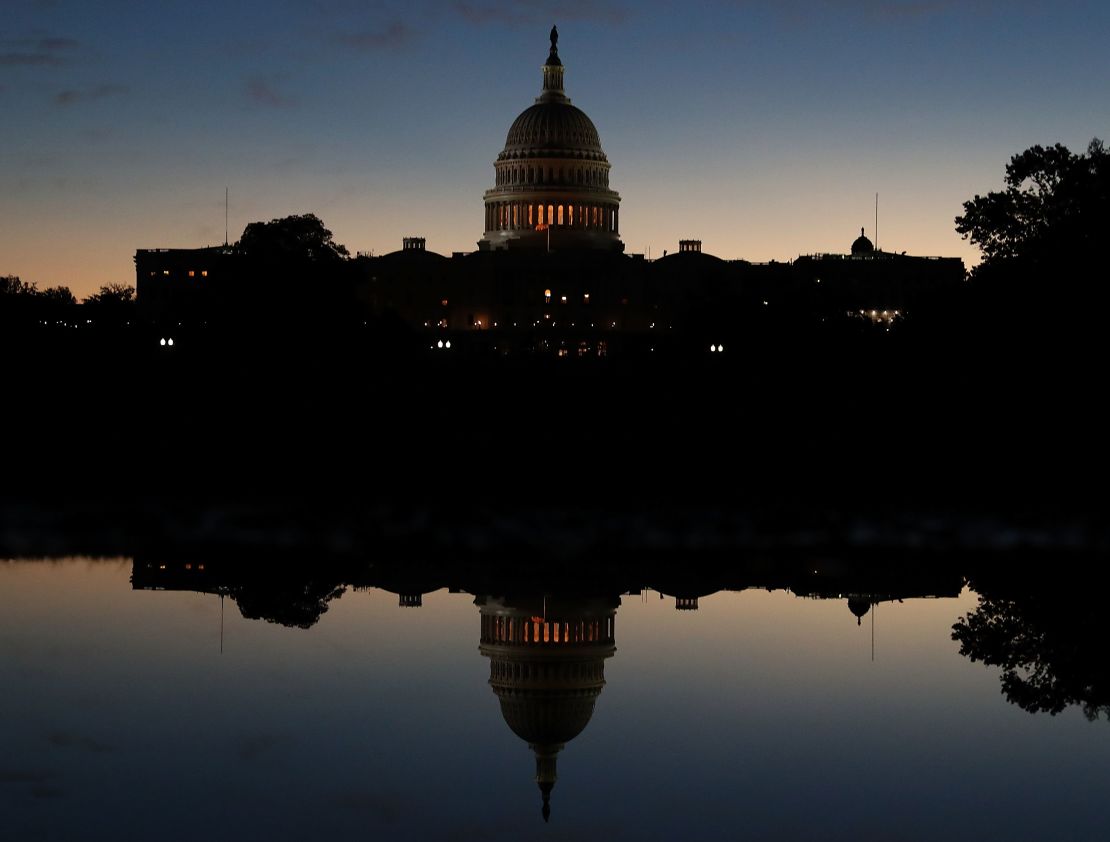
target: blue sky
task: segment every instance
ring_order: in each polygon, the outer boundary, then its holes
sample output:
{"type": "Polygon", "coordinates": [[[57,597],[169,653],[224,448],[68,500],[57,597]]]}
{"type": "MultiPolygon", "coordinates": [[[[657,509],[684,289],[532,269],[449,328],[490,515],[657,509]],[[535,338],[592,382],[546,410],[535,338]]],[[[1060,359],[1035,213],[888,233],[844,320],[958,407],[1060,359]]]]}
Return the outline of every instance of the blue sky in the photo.
{"type": "Polygon", "coordinates": [[[224,187],[231,189],[231,239],[250,221],[315,211],[350,249],[380,253],[398,249],[402,235],[421,235],[438,252],[473,249],[482,232],[482,196],[511,121],[538,95],[549,26],[559,24],[568,95],[596,122],[612,166],[611,183],[622,195],[622,235],[630,252],[674,250],[679,238],[700,238],[711,253],[760,261],[845,249],[863,225],[871,232],[875,192],[880,194],[879,245],[891,250],[960,256],[972,264],[977,254],[955,234],[952,220],[966,198],[1000,186],[1005,161],[1029,145],[1061,142],[1078,151],[1094,136],[1110,138],[1110,4],[1013,0],[713,0],[683,4],[638,2],[274,0],[266,3],[5,0],[0,42],[0,271],[46,286],[65,283],[82,296],[103,283],[132,280],[135,248],[200,246],[224,241],[224,187]]]}

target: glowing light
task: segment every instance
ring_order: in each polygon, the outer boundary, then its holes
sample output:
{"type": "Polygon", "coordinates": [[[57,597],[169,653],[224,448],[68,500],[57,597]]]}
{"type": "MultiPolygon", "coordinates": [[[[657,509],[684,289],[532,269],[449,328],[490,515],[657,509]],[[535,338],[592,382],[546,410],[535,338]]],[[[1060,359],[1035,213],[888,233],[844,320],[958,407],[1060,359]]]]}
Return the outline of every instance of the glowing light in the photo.
{"type": "Polygon", "coordinates": [[[167,341],[167,345],[172,347],[174,344],[174,339],[170,337],[167,341]]]}
{"type": "Polygon", "coordinates": [[[437,348],[443,349],[442,348],[444,347],[444,343],[441,339],[437,344],[437,348]]]}
{"type": "Polygon", "coordinates": [[[452,348],[451,347],[451,342],[449,341],[448,340],[445,344],[445,348],[448,349],[452,348]]]}
{"type": "Polygon", "coordinates": [[[711,353],[715,353],[717,350],[717,346],[713,343],[710,348],[711,353]]]}
{"type": "Polygon", "coordinates": [[[163,337],[160,341],[160,345],[163,346],[167,345],[166,344],[166,339],[164,338],[163,337]]]}

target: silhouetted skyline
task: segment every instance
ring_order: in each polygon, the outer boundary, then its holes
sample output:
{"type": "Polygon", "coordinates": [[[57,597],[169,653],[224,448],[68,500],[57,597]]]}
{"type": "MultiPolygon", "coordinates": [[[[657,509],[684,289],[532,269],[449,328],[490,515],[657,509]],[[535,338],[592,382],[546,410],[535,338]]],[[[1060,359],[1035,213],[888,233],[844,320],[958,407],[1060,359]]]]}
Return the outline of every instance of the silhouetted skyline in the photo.
{"type": "Polygon", "coordinates": [[[596,121],[623,197],[621,231],[630,252],[673,250],[680,238],[701,238],[711,253],[753,260],[788,259],[810,251],[835,251],[862,224],[871,230],[874,194],[881,194],[880,247],[976,260],[978,254],[955,233],[952,220],[969,196],[999,187],[998,162],[1030,144],[1061,142],[1078,149],[1107,127],[1091,107],[1110,93],[1097,68],[1110,21],[1102,4],[845,2],[713,2],[691,14],[663,4],[381,3],[368,8],[346,2],[241,4],[230,13],[211,4],[43,3],[19,0],[9,7],[0,41],[0,104],[13,131],[0,173],[2,272],[45,287],[66,284],[81,298],[103,284],[128,280],[134,247],[212,245],[224,241],[223,188],[231,190],[230,233],[233,240],[249,221],[317,211],[352,251],[392,251],[405,235],[424,236],[435,251],[471,250],[481,231],[481,195],[511,119],[532,98],[547,31],[557,22],[573,100],[596,121]]]}

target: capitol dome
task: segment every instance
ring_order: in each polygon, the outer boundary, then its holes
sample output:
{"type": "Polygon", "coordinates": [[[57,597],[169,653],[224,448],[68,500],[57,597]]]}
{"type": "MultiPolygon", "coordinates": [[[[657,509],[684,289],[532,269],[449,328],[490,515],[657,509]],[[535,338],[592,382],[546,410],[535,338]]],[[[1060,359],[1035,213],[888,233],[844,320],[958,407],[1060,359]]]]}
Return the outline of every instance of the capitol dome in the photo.
{"type": "Polygon", "coordinates": [[[624,250],[619,237],[619,194],[608,187],[610,166],[594,124],[585,113],[573,105],[563,89],[564,67],[557,53],[558,32],[552,28],[550,53],[543,68],[543,90],[535,103],[520,114],[509,129],[504,148],[495,161],[495,186],[485,193],[485,232],[478,244],[481,250],[528,248],[554,250],[581,249],[624,250]]]}

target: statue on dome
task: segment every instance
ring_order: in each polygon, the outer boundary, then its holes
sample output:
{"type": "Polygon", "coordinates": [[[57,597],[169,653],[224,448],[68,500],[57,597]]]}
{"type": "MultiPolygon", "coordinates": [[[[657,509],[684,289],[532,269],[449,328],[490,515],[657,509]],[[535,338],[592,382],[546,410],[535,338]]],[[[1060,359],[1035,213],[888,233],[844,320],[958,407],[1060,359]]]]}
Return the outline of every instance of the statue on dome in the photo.
{"type": "Polygon", "coordinates": [[[550,33],[551,47],[551,52],[557,52],[557,44],[559,36],[557,29],[557,26],[553,26],[550,33]]]}

